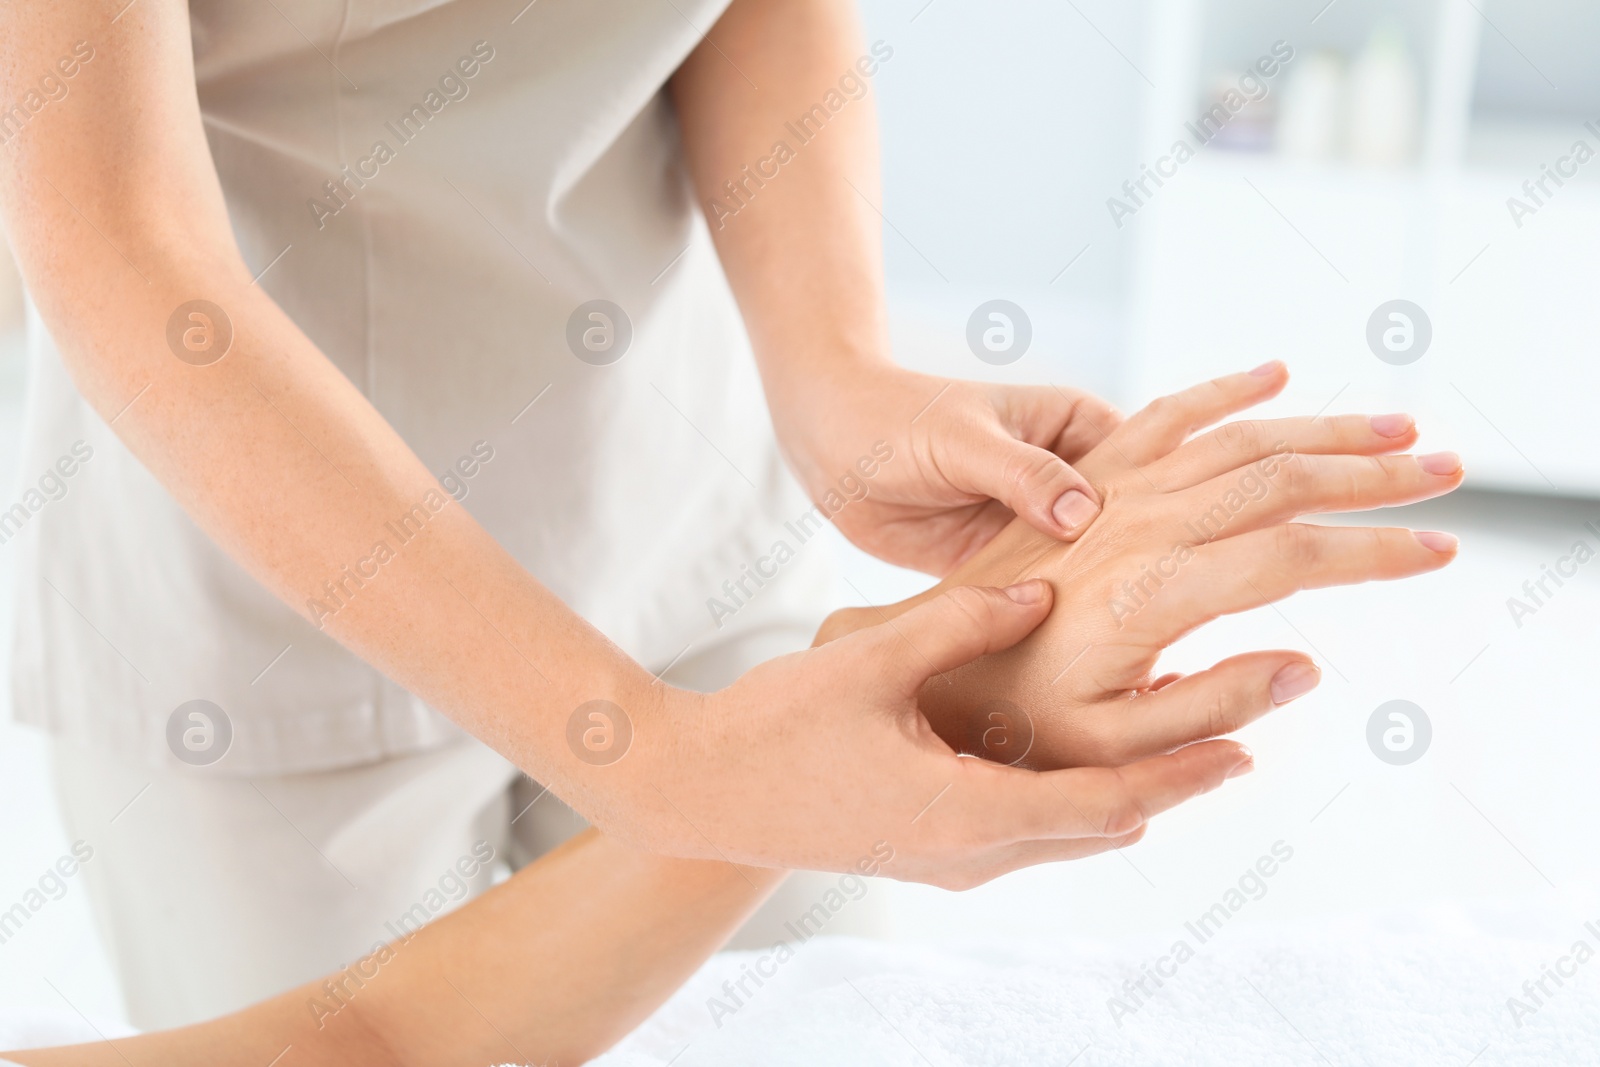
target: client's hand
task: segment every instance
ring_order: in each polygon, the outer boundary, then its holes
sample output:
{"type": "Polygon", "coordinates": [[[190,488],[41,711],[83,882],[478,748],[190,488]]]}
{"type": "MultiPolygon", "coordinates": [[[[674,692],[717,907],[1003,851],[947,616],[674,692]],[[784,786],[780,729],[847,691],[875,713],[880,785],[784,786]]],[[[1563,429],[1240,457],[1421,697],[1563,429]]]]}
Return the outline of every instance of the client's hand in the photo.
{"type": "Polygon", "coordinates": [[[1247,653],[1185,678],[1155,676],[1158,654],[1177,639],[1218,616],[1258,607],[1308,588],[1404,577],[1442,567],[1456,555],[1453,536],[1396,529],[1328,527],[1290,522],[1301,515],[1361,510],[1422,500],[1456,489],[1463,475],[1455,455],[1390,456],[1416,441],[1409,416],[1344,416],[1233,423],[1184,444],[1193,431],[1276,394],[1288,379],[1280,363],[1260,373],[1232,375],[1156,401],[1122,425],[1077,465],[1105,500],[1099,519],[1073,544],[1060,544],[1017,522],[930,592],[886,608],[849,609],[829,618],[820,640],[889,620],[953,585],[1043,578],[1055,586],[1055,611],[1036,631],[1010,649],[954,670],[943,670],[923,688],[919,703],[938,734],[960,750],[1030,767],[1116,766],[1234,730],[1314,687],[1320,675],[1307,656],[1285,651],[1247,653]]]}
{"type": "Polygon", "coordinates": [[[916,607],[897,619],[755,667],[726,690],[706,695],[675,692],[636,719],[633,747],[618,767],[594,767],[574,779],[580,810],[596,812],[600,829],[659,851],[757,865],[844,871],[871,868],[887,876],[964,889],[1019,867],[1092,854],[1137,840],[1149,818],[1250,769],[1250,753],[1232,741],[1210,741],[1117,769],[1075,769],[1042,773],[959,756],[936,735],[918,709],[917,696],[928,680],[1010,647],[1046,618],[1053,598],[1048,583],[1025,582],[1006,589],[959,587],[916,607]]]}

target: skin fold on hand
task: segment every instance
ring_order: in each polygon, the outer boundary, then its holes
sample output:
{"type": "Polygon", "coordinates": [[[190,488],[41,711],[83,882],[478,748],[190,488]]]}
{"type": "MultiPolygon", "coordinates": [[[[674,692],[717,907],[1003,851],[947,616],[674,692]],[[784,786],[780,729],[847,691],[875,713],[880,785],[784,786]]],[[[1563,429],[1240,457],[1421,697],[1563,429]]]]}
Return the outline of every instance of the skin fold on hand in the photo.
{"type": "Polygon", "coordinates": [[[1194,431],[1279,393],[1288,380],[1283,365],[1275,362],[1248,374],[1235,374],[1158,400],[1120,426],[1077,465],[1104,496],[1104,511],[1076,542],[1062,545],[1017,520],[938,586],[898,604],[836,612],[823,627],[822,641],[891,619],[953,586],[1044,579],[1056,590],[1052,615],[1015,646],[929,679],[918,701],[936,732],[958,751],[1029,767],[1114,766],[1231,732],[1315,686],[1320,674],[1307,656],[1290,650],[1237,655],[1190,677],[1156,676],[1157,661],[1164,648],[1213,618],[1258,607],[1310,588],[1401,578],[1441,568],[1454,558],[1456,543],[1451,535],[1395,529],[1320,526],[1291,521],[1302,516],[1401,505],[1453,491],[1462,481],[1461,465],[1454,455],[1399,456],[1418,436],[1409,416],[1335,416],[1232,423],[1191,440],[1194,431]]]}

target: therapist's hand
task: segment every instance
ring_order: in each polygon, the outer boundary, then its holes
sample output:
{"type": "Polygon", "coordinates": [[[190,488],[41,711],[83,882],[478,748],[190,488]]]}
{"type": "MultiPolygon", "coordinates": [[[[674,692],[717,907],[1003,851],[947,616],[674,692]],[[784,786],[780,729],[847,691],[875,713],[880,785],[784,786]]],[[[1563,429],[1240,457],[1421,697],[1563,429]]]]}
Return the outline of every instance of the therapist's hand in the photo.
{"type": "Polygon", "coordinates": [[[1212,741],[1116,769],[1079,769],[1041,773],[958,756],[929,726],[916,701],[928,681],[1016,643],[1046,618],[1052,599],[1049,585],[1035,580],[1005,589],[961,587],[921,604],[894,621],[758,666],[721,693],[701,695],[663,689],[654,705],[633,711],[635,737],[625,757],[606,767],[590,767],[574,758],[564,793],[604,831],[658,851],[756,865],[847,871],[869,866],[889,876],[963,889],[1023,866],[1084,856],[1136,841],[1150,817],[1250,769],[1250,753],[1232,741],[1212,741]]]}
{"type": "Polygon", "coordinates": [[[1100,512],[1100,493],[1071,465],[1103,441],[1122,419],[1112,405],[1088,393],[1054,386],[1019,386],[948,379],[911,372],[885,362],[855,359],[769,394],[778,439],[806,490],[852,542],[886,561],[937,575],[947,574],[989,541],[1015,517],[1051,539],[1074,540],[1100,512]]]}
{"type": "Polygon", "coordinates": [[[734,0],[673,77],[671,86],[690,174],[751,341],[780,443],[807,492],[851,541],[887,561],[943,576],[1001,530],[1014,513],[1051,538],[1072,539],[1099,507],[1094,491],[1070,465],[1112,429],[1117,416],[1105,402],[1072,390],[956,381],[907,372],[890,361],[881,242],[884,224],[873,94],[886,66],[900,64],[893,41],[864,41],[855,0],[814,0],[790,5],[734,0]],[[825,131],[783,162],[780,181],[756,163],[773,152],[773,134],[830,92],[850,96],[851,104],[830,114],[825,131]],[[871,494],[838,510],[832,507],[864,482],[871,494]],[[893,459],[878,466],[879,441],[892,450],[893,459]]]}
{"type": "Polygon", "coordinates": [[[1455,557],[1454,537],[1396,529],[1315,526],[1290,521],[1306,514],[1360,510],[1409,503],[1451,491],[1462,482],[1461,466],[1453,455],[1394,455],[1416,442],[1416,430],[1408,416],[1340,416],[1234,423],[1185,443],[1191,432],[1279,392],[1288,378],[1280,364],[1264,373],[1232,375],[1157,401],[1130,419],[1080,465],[1106,499],[1102,515],[1074,544],[1062,545],[1016,522],[943,584],[902,604],[837,612],[824,626],[822,638],[893,619],[954,582],[1050,581],[1056,590],[1054,614],[1017,646],[929,680],[920,703],[937,732],[962,751],[1031,766],[1114,766],[1236,729],[1315,686],[1320,675],[1307,656],[1295,651],[1262,651],[1236,656],[1186,678],[1157,675],[1158,656],[1174,641],[1221,615],[1249,610],[1309,588],[1399,578],[1441,568],[1455,557]]]}

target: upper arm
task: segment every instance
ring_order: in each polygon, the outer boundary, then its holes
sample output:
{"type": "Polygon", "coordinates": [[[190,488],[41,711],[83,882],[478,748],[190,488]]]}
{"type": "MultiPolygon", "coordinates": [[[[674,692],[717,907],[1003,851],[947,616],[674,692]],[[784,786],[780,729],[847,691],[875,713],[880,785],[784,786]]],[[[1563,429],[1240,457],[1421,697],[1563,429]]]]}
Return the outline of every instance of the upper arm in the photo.
{"type": "Polygon", "coordinates": [[[0,208],[24,277],[49,321],[63,299],[82,300],[97,286],[155,285],[173,258],[197,257],[212,266],[236,267],[237,255],[199,113],[186,0],[65,0],[15,2],[0,5],[0,139],[0,208]]]}

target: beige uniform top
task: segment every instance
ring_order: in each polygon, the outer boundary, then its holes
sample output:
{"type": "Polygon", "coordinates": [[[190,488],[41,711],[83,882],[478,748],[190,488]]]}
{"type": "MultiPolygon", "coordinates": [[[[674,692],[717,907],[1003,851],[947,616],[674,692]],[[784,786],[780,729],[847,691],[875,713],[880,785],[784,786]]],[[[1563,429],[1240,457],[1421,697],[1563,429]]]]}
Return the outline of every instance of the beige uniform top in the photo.
{"type": "MultiPolygon", "coordinates": [[[[771,542],[770,529],[807,506],[779,463],[743,329],[686,179],[674,115],[662,86],[721,12],[720,0],[346,0],[194,0],[191,6],[200,105],[238,240],[262,284],[486,528],[532,573],[643,664],[661,667],[713,627],[706,600],[771,542]]],[[[348,765],[435,744],[458,735],[449,722],[273,598],[202,533],[78,395],[35,315],[23,486],[55,471],[0,527],[19,564],[13,690],[18,718],[75,738],[169,764],[168,719],[186,701],[209,700],[226,712],[234,737],[218,771],[287,772],[348,765]]]]}

